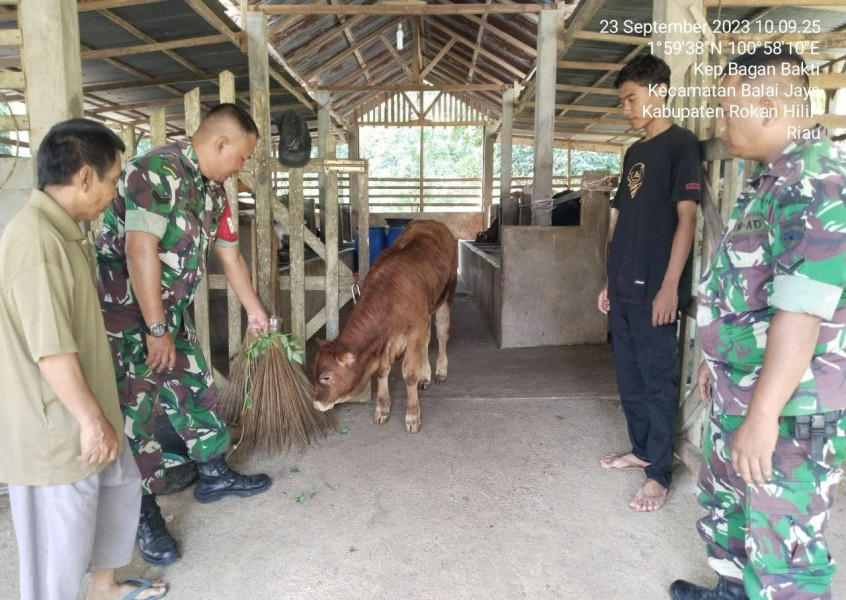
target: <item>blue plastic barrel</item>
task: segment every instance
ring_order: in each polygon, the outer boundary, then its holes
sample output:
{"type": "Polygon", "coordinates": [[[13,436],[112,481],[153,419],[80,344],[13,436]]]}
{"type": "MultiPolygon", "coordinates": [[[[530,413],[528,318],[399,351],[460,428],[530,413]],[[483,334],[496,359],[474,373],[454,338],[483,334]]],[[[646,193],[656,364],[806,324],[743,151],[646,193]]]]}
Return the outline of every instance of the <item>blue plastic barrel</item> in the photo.
{"type": "MultiPolygon", "coordinates": [[[[372,266],[378,256],[386,247],[386,235],[384,227],[370,227],[368,234],[370,250],[370,265],[372,266]]],[[[359,249],[358,236],[356,236],[354,250],[354,256],[355,268],[358,269],[358,261],[359,249]]]]}
{"type": "Polygon", "coordinates": [[[390,247],[397,238],[401,235],[404,230],[404,227],[389,227],[386,237],[386,247],[390,247]]]}

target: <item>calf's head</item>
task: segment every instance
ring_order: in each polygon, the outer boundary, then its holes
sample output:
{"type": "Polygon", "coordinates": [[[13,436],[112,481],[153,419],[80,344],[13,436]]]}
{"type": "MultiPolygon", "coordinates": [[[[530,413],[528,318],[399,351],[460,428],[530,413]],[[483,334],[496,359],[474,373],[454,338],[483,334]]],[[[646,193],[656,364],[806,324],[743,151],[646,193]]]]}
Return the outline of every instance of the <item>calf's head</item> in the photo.
{"type": "Polygon", "coordinates": [[[329,410],[337,403],[345,402],[359,395],[362,391],[367,380],[363,365],[358,364],[357,356],[352,352],[337,348],[333,342],[322,341],[314,363],[315,390],[316,394],[314,404],[315,408],[321,411],[329,410]]]}

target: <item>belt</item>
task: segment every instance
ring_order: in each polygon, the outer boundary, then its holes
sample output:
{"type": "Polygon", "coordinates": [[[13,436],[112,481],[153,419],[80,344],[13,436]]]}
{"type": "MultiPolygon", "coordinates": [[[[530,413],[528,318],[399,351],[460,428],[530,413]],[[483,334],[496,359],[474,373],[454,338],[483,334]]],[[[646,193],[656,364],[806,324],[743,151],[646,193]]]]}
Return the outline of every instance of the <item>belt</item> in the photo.
{"type": "Polygon", "coordinates": [[[793,436],[798,440],[811,440],[811,457],[818,462],[823,462],[823,450],[826,440],[837,436],[837,425],[844,415],[844,411],[828,411],[828,412],[809,415],[794,416],[795,427],[793,436]]]}

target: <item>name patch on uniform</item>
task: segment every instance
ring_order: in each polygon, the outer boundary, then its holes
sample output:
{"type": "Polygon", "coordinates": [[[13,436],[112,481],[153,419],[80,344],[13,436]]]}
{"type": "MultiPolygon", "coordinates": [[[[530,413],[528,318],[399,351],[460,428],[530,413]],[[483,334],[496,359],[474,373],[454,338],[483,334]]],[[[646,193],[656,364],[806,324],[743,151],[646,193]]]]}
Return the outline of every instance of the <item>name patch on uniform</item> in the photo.
{"type": "Polygon", "coordinates": [[[765,219],[762,214],[753,214],[742,217],[738,220],[735,226],[732,234],[732,238],[756,235],[766,232],[768,227],[765,219]]]}
{"type": "Polygon", "coordinates": [[[701,188],[701,187],[699,183],[687,183],[685,186],[685,190],[688,191],[697,190],[698,192],[701,188]]]}
{"type": "Polygon", "coordinates": [[[784,222],[781,226],[781,240],[782,244],[786,250],[793,250],[800,244],[804,236],[805,230],[805,224],[802,218],[792,218],[784,222]]]}

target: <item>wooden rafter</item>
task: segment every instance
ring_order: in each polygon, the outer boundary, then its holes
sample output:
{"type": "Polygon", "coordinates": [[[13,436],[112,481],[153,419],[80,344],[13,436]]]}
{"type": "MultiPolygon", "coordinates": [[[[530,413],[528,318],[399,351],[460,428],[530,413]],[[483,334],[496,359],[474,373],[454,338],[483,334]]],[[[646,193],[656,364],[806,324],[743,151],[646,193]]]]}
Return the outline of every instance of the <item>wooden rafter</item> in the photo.
{"type": "Polygon", "coordinates": [[[385,35],[381,35],[380,39],[387,50],[400,66],[409,79],[413,79],[413,74],[407,65],[405,60],[393,46],[389,40],[385,35]]]}
{"type": "MultiPolygon", "coordinates": [[[[298,64],[302,59],[319,52],[325,44],[340,37],[344,28],[344,24],[339,26],[328,30],[313,40],[311,40],[300,49],[292,54],[288,55],[288,59],[291,64],[298,64]]],[[[353,22],[361,17],[361,15],[347,18],[346,23],[346,27],[351,27],[353,22]]]]}
{"type": "MultiPolygon", "coordinates": [[[[522,80],[526,78],[527,74],[500,57],[480,47],[478,52],[487,59],[514,74],[522,80]]],[[[433,27],[442,31],[450,37],[456,37],[458,41],[472,49],[477,47],[473,40],[469,40],[464,35],[441,23],[437,22],[431,22],[433,27]]]]}
{"type": "Polygon", "coordinates": [[[82,12],[96,10],[96,11],[140,5],[151,4],[165,1],[163,0],[85,0],[77,3],[77,11],[82,12]]]}
{"type": "MultiPolygon", "coordinates": [[[[468,75],[468,81],[472,81],[474,72],[479,54],[478,50],[481,45],[485,30],[488,24],[487,19],[488,15],[484,14],[481,18],[481,23],[478,24],[478,30],[476,38],[476,47],[474,48],[471,60],[471,66],[468,75]]],[[[486,0],[486,3],[490,4],[491,0],[486,0]]]]}
{"type": "Polygon", "coordinates": [[[381,15],[423,16],[448,15],[485,14],[487,13],[510,14],[538,13],[544,10],[551,10],[555,6],[536,4],[459,4],[435,5],[423,3],[417,4],[387,3],[374,4],[354,4],[334,6],[324,5],[295,4],[291,5],[259,5],[258,9],[269,15],[314,14],[354,15],[358,14],[381,15]]]}
{"type": "Polygon", "coordinates": [[[400,19],[393,19],[362,38],[344,51],[339,53],[318,67],[303,75],[306,80],[312,80],[321,72],[327,71],[350,56],[357,50],[366,46],[379,38],[380,35],[397,25],[400,19]]]}
{"type": "Polygon", "coordinates": [[[417,16],[412,17],[412,59],[413,57],[412,65],[413,77],[415,82],[420,82],[420,74],[422,70],[422,29],[421,17],[417,16]]]}
{"type": "Polygon", "coordinates": [[[651,36],[640,36],[604,33],[580,30],[575,33],[574,38],[577,39],[636,46],[641,46],[648,45],[652,40],[651,36]]]}
{"type": "MultiPolygon", "coordinates": [[[[354,45],[355,41],[351,31],[351,29],[347,23],[348,19],[341,16],[337,16],[343,29],[343,33],[350,45],[354,45]]],[[[354,55],[363,73],[366,80],[370,81],[371,77],[366,64],[359,50],[355,50],[354,55]]],[[[330,0],[330,4],[337,5],[337,0],[330,0]]]]}
{"type": "Polygon", "coordinates": [[[400,83],[393,85],[375,85],[353,86],[344,86],[340,87],[331,85],[318,88],[334,92],[364,92],[369,90],[373,91],[392,92],[435,91],[457,92],[484,91],[501,91],[510,87],[508,84],[462,84],[440,85],[436,88],[431,85],[411,82],[412,83],[400,83]]]}
{"type": "Polygon", "coordinates": [[[456,37],[452,37],[449,41],[439,52],[426,66],[423,70],[420,75],[421,80],[425,79],[426,76],[438,63],[447,53],[457,41],[456,37]]]}
{"type": "MultiPolygon", "coordinates": [[[[100,14],[137,38],[149,44],[153,44],[157,41],[149,36],[109,10],[101,10],[100,14]]],[[[202,73],[202,69],[176,53],[170,50],[164,50],[163,53],[170,58],[194,73],[202,73]]]]}
{"type": "Polygon", "coordinates": [[[203,46],[224,43],[228,41],[224,35],[217,35],[203,36],[163,42],[103,49],[88,50],[81,53],[81,60],[92,60],[106,58],[112,58],[181,48],[203,46]]]}
{"type": "MultiPolygon", "coordinates": [[[[157,86],[178,83],[187,83],[202,82],[206,81],[216,83],[220,73],[214,72],[197,72],[189,75],[132,80],[128,80],[105,83],[88,84],[83,86],[83,93],[94,93],[104,91],[120,90],[144,87],[157,86]]],[[[233,73],[236,77],[247,75],[248,69],[226,69],[233,73]]]]}

